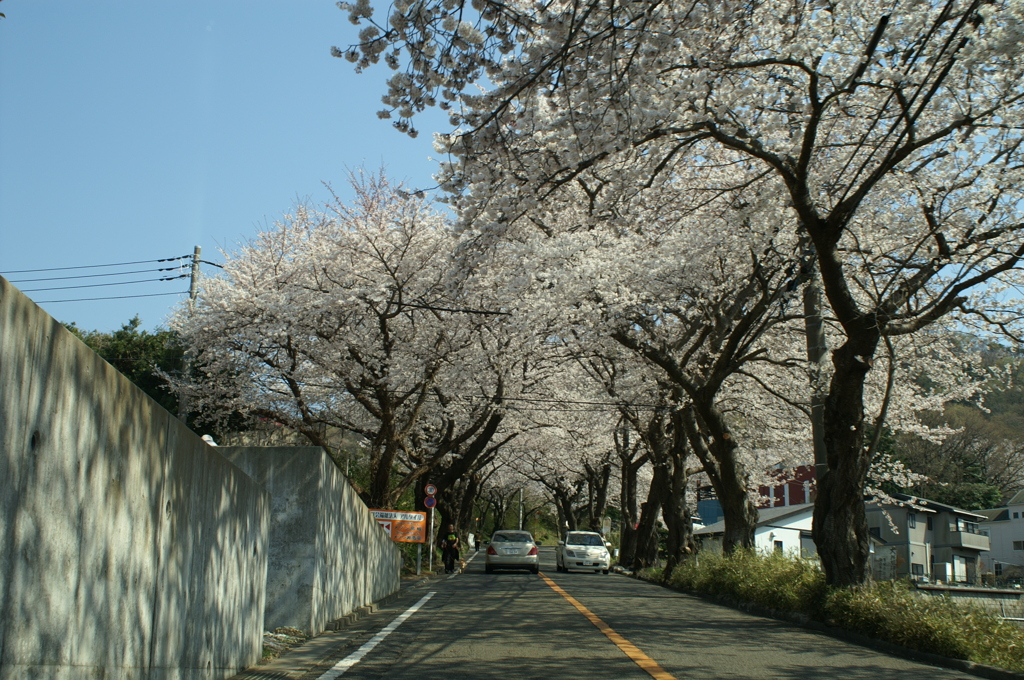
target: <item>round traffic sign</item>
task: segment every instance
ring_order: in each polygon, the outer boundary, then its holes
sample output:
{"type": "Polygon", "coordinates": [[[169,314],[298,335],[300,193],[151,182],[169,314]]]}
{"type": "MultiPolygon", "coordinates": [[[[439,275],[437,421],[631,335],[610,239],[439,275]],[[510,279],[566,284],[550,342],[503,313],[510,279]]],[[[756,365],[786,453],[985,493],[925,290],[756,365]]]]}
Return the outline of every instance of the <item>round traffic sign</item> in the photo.
{"type": "Polygon", "coordinates": [[[432,497],[433,496],[429,496],[424,499],[424,505],[428,508],[432,508],[436,506],[436,498],[432,497]]]}
{"type": "MultiPolygon", "coordinates": [[[[435,495],[437,492],[437,487],[432,484],[426,484],[425,491],[426,495],[431,496],[435,495]]],[[[431,505],[427,507],[432,507],[431,505]]]]}

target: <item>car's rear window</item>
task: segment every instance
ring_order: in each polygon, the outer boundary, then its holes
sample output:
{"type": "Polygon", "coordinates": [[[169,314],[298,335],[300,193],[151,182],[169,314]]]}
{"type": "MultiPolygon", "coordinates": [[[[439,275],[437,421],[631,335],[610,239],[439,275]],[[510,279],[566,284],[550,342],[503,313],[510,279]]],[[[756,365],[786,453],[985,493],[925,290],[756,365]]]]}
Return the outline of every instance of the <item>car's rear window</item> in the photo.
{"type": "Polygon", "coordinates": [[[508,534],[495,534],[492,538],[492,542],[532,542],[532,536],[527,533],[510,533],[508,534]]]}
{"type": "Polygon", "coordinates": [[[589,534],[578,534],[568,533],[565,543],[575,545],[599,546],[603,546],[604,543],[600,536],[589,534]]]}

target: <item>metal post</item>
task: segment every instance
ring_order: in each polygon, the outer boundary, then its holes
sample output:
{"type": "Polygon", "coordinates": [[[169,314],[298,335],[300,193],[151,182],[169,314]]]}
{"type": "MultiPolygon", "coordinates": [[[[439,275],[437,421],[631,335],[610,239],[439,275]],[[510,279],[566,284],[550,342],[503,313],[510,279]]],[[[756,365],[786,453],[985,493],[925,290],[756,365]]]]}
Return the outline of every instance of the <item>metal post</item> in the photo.
{"type": "Polygon", "coordinates": [[[416,574],[417,576],[421,575],[422,556],[422,552],[423,544],[418,542],[417,546],[416,567],[416,574]]]}
{"type": "Polygon", "coordinates": [[[432,572],[433,542],[434,508],[430,507],[430,515],[429,519],[427,540],[430,544],[428,552],[428,572],[432,572]]]}

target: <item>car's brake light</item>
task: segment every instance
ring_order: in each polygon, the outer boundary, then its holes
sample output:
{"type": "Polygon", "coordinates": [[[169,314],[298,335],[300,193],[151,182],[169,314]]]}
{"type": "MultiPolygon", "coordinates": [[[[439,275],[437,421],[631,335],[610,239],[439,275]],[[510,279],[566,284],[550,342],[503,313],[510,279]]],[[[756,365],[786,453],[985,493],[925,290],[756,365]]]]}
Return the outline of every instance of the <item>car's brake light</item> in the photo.
{"type": "Polygon", "coordinates": [[[528,555],[532,556],[538,554],[538,550],[537,546],[533,546],[529,552],[528,555]]]}
{"type": "Polygon", "coordinates": [[[492,555],[497,555],[497,553],[494,547],[492,546],[488,546],[487,550],[487,554],[492,555]]]}

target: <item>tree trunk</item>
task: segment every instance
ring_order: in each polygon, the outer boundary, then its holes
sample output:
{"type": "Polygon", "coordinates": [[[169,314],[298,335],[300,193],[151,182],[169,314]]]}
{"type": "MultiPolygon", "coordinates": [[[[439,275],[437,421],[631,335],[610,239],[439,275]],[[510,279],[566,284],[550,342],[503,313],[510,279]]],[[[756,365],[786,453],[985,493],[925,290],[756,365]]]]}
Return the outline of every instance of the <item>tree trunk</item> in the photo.
{"type": "Polygon", "coordinates": [[[435,525],[446,529],[449,523],[454,524],[458,530],[460,519],[458,512],[459,504],[458,499],[454,494],[450,492],[439,492],[437,496],[437,504],[435,508],[435,525]]]}
{"type": "Polygon", "coordinates": [[[588,529],[595,532],[599,532],[607,504],[607,495],[611,472],[611,463],[606,463],[595,470],[590,465],[586,465],[588,489],[588,504],[587,511],[588,529]]]}
{"type": "Polygon", "coordinates": [[[638,523],[629,524],[627,528],[624,523],[620,537],[620,551],[618,564],[627,567],[631,567],[635,560],[637,540],[638,523]]]}
{"type": "Polygon", "coordinates": [[[695,551],[692,529],[692,521],[690,511],[686,501],[686,489],[689,478],[687,474],[686,465],[689,449],[686,443],[686,436],[679,420],[680,414],[676,414],[673,432],[672,470],[669,488],[664,503],[662,514],[667,527],[666,563],[662,579],[667,580],[676,566],[695,551]]]}
{"type": "Polygon", "coordinates": [[[622,442],[619,447],[621,484],[620,489],[620,503],[621,517],[619,564],[623,566],[630,566],[633,562],[636,544],[636,527],[638,523],[637,498],[637,481],[639,470],[646,464],[647,456],[643,456],[637,461],[632,460],[633,450],[630,445],[629,438],[629,430],[627,426],[623,432],[622,442]]]}
{"type": "Polygon", "coordinates": [[[490,501],[490,503],[494,517],[494,524],[492,532],[502,530],[506,528],[506,523],[509,506],[509,498],[503,495],[499,495],[490,501]]]}
{"type": "MultiPolygon", "coordinates": [[[[377,451],[372,452],[370,466],[370,476],[367,503],[371,508],[386,509],[393,509],[394,500],[392,496],[392,475],[398,451],[398,443],[387,439],[377,451]]],[[[387,433],[382,433],[382,437],[387,437],[387,433]]]]}
{"type": "MultiPolygon", "coordinates": [[[[756,524],[758,520],[758,512],[749,497],[745,474],[741,475],[724,471],[719,478],[716,492],[722,507],[725,528],[722,542],[723,550],[727,555],[737,549],[752,549],[755,545],[754,539],[756,524]]],[[[724,466],[728,471],[729,467],[728,461],[724,466]]]]}
{"type": "Polygon", "coordinates": [[[671,470],[669,465],[655,465],[653,472],[653,476],[647,502],[642,504],[639,524],[636,534],[636,544],[631,568],[635,570],[658,565],[658,519],[662,509],[662,503],[671,487],[671,470]]]}
{"type": "Polygon", "coordinates": [[[865,449],[863,395],[864,384],[878,338],[877,334],[867,333],[865,339],[856,344],[850,339],[833,353],[834,372],[825,406],[825,443],[827,454],[828,470],[818,481],[818,495],[814,506],[813,533],[828,585],[840,587],[863,584],[867,578],[870,541],[865,513],[864,492],[872,452],[865,449]]]}
{"type": "Polygon", "coordinates": [[[453,485],[446,487],[438,485],[439,489],[436,496],[437,502],[436,510],[440,515],[445,528],[450,523],[455,525],[456,529],[460,536],[464,536],[471,530],[472,522],[472,509],[476,499],[476,490],[471,477],[467,477],[453,485]]]}
{"type": "Polygon", "coordinates": [[[721,414],[713,407],[708,407],[702,412],[703,420],[711,423],[710,432],[712,440],[710,449],[698,429],[696,413],[691,409],[684,409],[679,412],[678,424],[684,429],[691,448],[700,460],[721,504],[725,526],[722,543],[723,551],[728,554],[739,548],[753,548],[758,513],[748,494],[748,476],[744,466],[736,458],[736,446],[729,433],[721,414]]]}
{"type": "Polygon", "coordinates": [[[578,520],[576,515],[572,506],[572,500],[568,494],[560,489],[553,492],[560,516],[560,521],[565,523],[559,527],[560,533],[564,535],[565,531],[574,531],[578,529],[578,520]]]}
{"type": "Polygon", "coordinates": [[[621,467],[621,473],[622,477],[620,493],[620,501],[622,517],[620,535],[620,543],[619,564],[625,566],[632,565],[634,557],[636,542],[636,527],[638,522],[636,500],[636,493],[637,479],[639,468],[630,461],[624,461],[621,467]]]}
{"type": "Polygon", "coordinates": [[[474,531],[474,516],[473,511],[479,494],[480,482],[479,475],[474,474],[467,477],[465,481],[465,487],[463,491],[458,515],[460,519],[457,525],[461,535],[465,536],[474,531]]]}

